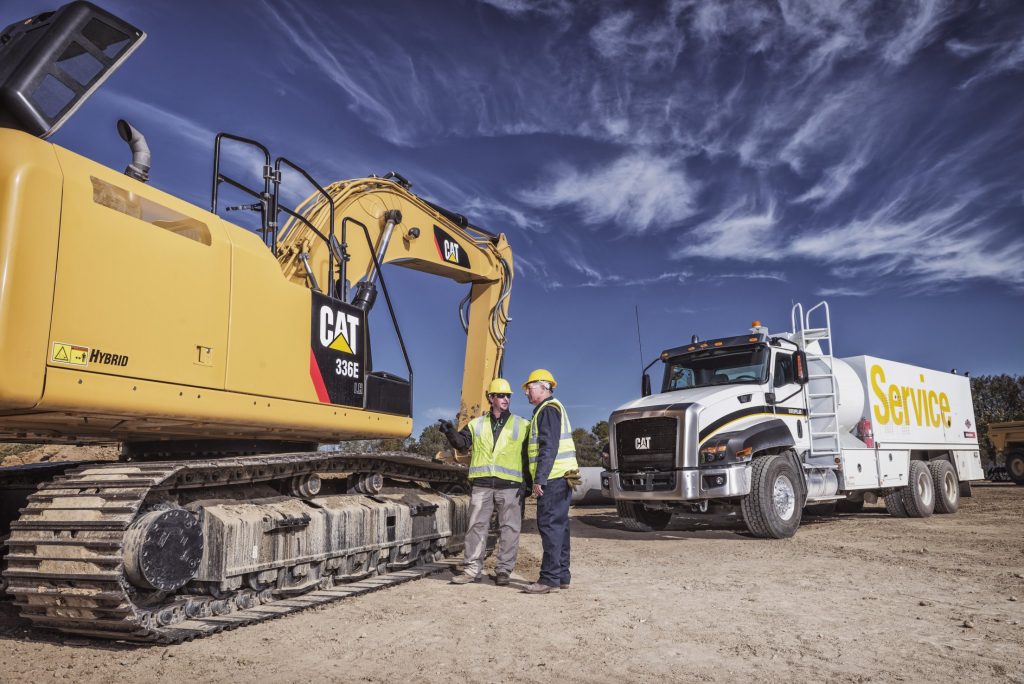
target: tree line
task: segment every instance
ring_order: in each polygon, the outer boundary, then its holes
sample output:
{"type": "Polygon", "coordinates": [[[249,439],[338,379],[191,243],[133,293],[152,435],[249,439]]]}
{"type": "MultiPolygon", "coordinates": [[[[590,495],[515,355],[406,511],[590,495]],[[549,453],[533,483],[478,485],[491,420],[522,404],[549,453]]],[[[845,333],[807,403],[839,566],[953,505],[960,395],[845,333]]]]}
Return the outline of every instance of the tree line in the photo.
{"type": "Polygon", "coordinates": [[[979,443],[982,453],[982,459],[986,462],[995,462],[995,451],[988,436],[988,424],[1011,421],[1024,420],[1024,376],[1002,375],[975,376],[970,379],[979,443]]]}
{"type": "MultiPolygon", "coordinates": [[[[432,423],[422,430],[418,438],[370,440],[360,440],[341,443],[332,447],[345,453],[377,453],[391,451],[399,451],[416,453],[426,457],[433,457],[440,451],[450,449],[448,442],[436,423],[432,423]]],[[[600,421],[589,430],[578,428],[572,432],[577,452],[577,460],[581,466],[600,466],[602,449],[607,445],[608,433],[608,421],[600,421]]]]}

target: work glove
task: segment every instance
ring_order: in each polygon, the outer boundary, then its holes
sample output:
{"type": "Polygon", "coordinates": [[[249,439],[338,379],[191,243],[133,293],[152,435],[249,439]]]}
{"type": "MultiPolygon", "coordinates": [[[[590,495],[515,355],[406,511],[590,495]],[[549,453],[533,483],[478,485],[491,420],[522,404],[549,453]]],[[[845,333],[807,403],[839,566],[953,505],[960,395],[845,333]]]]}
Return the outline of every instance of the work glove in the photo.
{"type": "Polygon", "coordinates": [[[439,430],[451,441],[452,437],[456,432],[454,425],[450,421],[443,419],[439,419],[438,422],[439,426],[439,430]]]}
{"type": "Polygon", "coordinates": [[[582,478],[579,470],[577,469],[567,471],[564,477],[572,490],[574,491],[582,485],[582,478]]]}

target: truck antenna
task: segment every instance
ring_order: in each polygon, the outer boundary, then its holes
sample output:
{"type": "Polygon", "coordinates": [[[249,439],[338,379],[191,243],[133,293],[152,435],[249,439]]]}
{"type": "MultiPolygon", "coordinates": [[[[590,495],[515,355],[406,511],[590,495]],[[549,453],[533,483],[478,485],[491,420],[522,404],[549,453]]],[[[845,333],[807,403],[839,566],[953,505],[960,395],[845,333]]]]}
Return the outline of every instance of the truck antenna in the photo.
{"type": "Polygon", "coordinates": [[[639,305],[635,304],[635,313],[637,330],[639,351],[640,355],[640,361],[641,373],[643,373],[644,363],[644,357],[642,349],[642,340],[640,332],[640,327],[638,306],[639,305]]]}

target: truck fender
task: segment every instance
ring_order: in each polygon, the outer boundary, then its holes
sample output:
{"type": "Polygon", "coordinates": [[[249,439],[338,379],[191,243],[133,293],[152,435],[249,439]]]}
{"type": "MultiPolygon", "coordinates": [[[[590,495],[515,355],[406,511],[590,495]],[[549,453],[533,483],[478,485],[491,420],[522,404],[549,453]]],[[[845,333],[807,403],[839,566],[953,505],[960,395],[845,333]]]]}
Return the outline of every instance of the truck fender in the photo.
{"type": "Polygon", "coordinates": [[[736,444],[735,450],[729,449],[734,453],[742,449],[749,448],[753,454],[771,449],[787,448],[791,449],[796,445],[791,432],[784,421],[780,419],[772,419],[749,427],[737,433],[729,442],[730,447],[736,444]]]}
{"type": "Polygon", "coordinates": [[[776,451],[789,460],[800,476],[798,497],[802,505],[806,503],[807,491],[806,477],[803,466],[795,450],[795,441],[787,424],[782,419],[773,419],[752,426],[736,434],[735,438],[729,440],[729,446],[737,445],[734,450],[730,449],[734,453],[740,449],[751,448],[751,454],[756,454],[769,450],[776,451]]]}

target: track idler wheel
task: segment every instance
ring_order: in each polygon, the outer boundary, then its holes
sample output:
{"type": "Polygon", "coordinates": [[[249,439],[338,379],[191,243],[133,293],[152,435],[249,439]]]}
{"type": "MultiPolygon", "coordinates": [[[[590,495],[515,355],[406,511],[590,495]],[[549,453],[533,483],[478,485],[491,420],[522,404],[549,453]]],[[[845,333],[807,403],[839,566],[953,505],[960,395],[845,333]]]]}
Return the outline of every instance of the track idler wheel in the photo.
{"type": "Polygon", "coordinates": [[[203,554],[203,537],[202,528],[195,516],[182,508],[149,511],[143,515],[131,525],[125,536],[124,551],[124,563],[125,573],[132,584],[143,589],[173,591],[185,585],[196,576],[203,554]]]}

